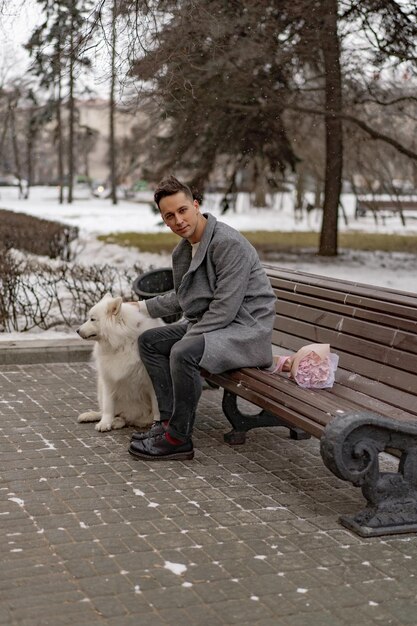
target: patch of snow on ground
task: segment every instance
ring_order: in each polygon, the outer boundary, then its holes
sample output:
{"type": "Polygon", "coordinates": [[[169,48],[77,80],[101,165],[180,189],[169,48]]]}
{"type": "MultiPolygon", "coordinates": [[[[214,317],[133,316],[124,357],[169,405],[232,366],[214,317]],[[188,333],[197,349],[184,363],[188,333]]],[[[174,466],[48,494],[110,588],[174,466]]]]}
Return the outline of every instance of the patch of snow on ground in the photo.
{"type": "Polygon", "coordinates": [[[178,563],[174,563],[169,561],[165,561],[164,567],[172,572],[177,575],[181,575],[187,571],[187,569],[186,565],[178,563]]]}

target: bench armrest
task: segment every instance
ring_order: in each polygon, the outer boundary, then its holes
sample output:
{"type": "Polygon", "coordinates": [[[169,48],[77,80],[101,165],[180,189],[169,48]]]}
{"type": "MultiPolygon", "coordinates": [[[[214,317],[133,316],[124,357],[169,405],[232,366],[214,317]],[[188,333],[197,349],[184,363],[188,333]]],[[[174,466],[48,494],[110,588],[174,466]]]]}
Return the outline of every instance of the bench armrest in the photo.
{"type": "Polygon", "coordinates": [[[401,532],[417,532],[417,425],[411,422],[390,419],[370,412],[361,412],[333,419],[326,427],[320,442],[320,450],[325,465],[338,477],[362,488],[363,494],[367,501],[367,507],[353,517],[341,517],[342,524],[364,536],[376,536],[401,532]],[[401,453],[398,472],[381,472],[379,466],[379,454],[389,448],[398,449],[401,453]]]}

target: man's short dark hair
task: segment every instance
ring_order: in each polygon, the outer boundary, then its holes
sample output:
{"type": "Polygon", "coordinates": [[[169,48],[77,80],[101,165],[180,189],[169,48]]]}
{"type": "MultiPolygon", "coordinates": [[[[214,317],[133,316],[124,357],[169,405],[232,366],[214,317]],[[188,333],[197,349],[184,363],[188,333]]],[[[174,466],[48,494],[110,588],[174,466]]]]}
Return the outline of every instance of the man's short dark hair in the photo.
{"type": "Polygon", "coordinates": [[[163,179],[158,185],[155,191],[154,196],[154,200],[158,207],[161,200],[165,197],[173,195],[179,192],[183,192],[186,196],[192,200],[194,199],[193,194],[190,188],[171,175],[167,178],[163,179]]]}

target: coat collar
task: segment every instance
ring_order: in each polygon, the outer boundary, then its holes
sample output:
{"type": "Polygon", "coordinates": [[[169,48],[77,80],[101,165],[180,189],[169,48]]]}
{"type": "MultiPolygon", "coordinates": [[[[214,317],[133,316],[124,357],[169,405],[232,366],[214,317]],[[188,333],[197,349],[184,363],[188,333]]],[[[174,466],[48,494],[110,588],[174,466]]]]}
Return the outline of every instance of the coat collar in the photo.
{"type": "Polygon", "coordinates": [[[191,260],[188,266],[187,259],[191,258],[191,244],[185,239],[179,243],[175,251],[175,255],[178,259],[182,259],[187,263],[188,267],[186,274],[195,271],[203,261],[206,255],[208,247],[211,241],[217,223],[217,219],[210,213],[202,213],[207,220],[207,222],[199,246],[195,255],[191,260]]]}
{"type": "Polygon", "coordinates": [[[184,288],[188,278],[192,273],[196,271],[203,261],[205,257],[217,223],[217,219],[212,215],[208,213],[204,213],[207,223],[197,251],[192,259],[192,246],[186,239],[182,239],[173,251],[172,260],[174,280],[174,285],[176,290],[184,288]]]}
{"type": "Polygon", "coordinates": [[[190,272],[195,271],[201,263],[205,257],[207,252],[208,247],[212,239],[217,220],[212,214],[208,213],[203,213],[203,216],[208,220],[206,225],[199,245],[197,251],[192,259],[189,269],[190,272]]]}

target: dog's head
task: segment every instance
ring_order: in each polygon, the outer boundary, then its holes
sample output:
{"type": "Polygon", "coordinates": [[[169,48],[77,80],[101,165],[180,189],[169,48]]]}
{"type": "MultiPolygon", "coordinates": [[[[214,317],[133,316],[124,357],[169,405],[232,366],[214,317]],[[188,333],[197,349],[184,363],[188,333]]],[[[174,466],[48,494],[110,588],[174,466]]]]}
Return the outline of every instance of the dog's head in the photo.
{"type": "Polygon", "coordinates": [[[120,315],[122,304],[122,298],[120,297],[113,298],[110,294],[106,294],[97,304],[93,306],[89,313],[88,320],[75,331],[84,339],[98,341],[107,335],[106,329],[108,325],[116,321],[120,315]]]}

